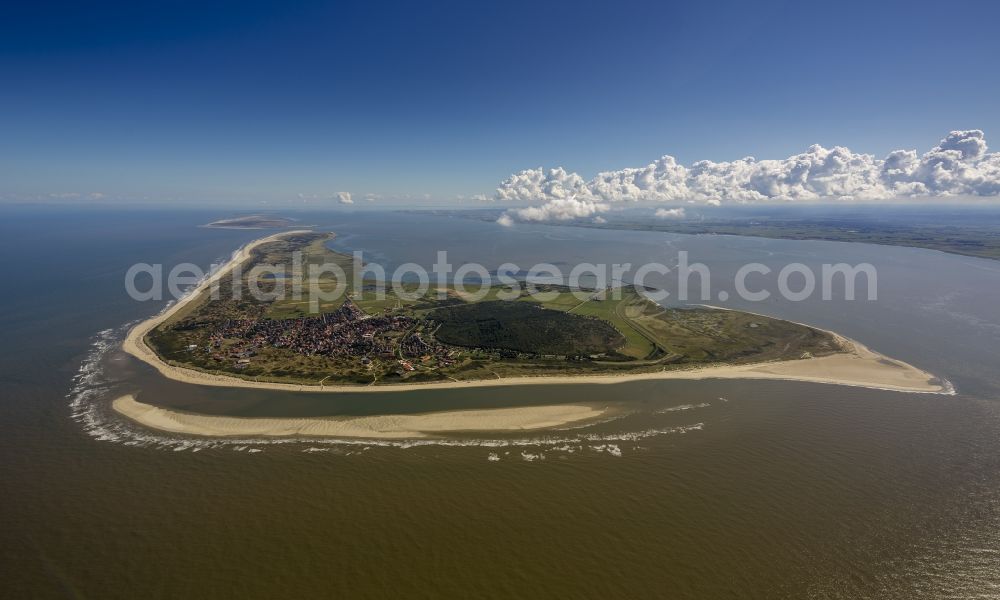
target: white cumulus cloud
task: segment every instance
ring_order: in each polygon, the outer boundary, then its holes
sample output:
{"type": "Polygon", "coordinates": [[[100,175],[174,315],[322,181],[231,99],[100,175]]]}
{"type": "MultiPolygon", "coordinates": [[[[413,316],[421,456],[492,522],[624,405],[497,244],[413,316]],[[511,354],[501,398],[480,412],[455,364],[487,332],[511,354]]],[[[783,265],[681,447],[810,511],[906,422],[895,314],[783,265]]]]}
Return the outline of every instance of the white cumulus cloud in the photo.
{"type": "Polygon", "coordinates": [[[760,160],[750,157],[722,162],[702,160],[685,167],[669,154],[645,166],[598,173],[589,181],[562,168],[525,170],[513,175],[501,183],[496,192],[497,200],[533,205],[506,211],[507,220],[563,220],[593,216],[620,202],[675,203],[683,202],[719,206],[726,203],[747,203],[767,201],[852,200],[885,200],[926,196],[1000,196],[1000,153],[990,153],[982,130],[962,130],[951,132],[928,152],[920,154],[915,150],[896,150],[881,159],[869,154],[856,153],[845,147],[810,146],[805,152],[781,159],[760,160]]]}
{"type": "Polygon", "coordinates": [[[338,202],[342,204],[349,205],[354,203],[350,192],[336,192],[335,198],[338,202]]]}
{"type": "Polygon", "coordinates": [[[663,219],[685,219],[685,208],[671,208],[673,209],[660,208],[655,211],[655,217],[663,219]]]}
{"type": "Polygon", "coordinates": [[[586,198],[591,195],[587,182],[576,173],[568,173],[562,168],[551,169],[546,171],[541,168],[526,170],[512,176],[503,182],[496,191],[497,199],[506,201],[531,202],[541,199],[549,200],[562,199],[578,196],[586,198]]]}

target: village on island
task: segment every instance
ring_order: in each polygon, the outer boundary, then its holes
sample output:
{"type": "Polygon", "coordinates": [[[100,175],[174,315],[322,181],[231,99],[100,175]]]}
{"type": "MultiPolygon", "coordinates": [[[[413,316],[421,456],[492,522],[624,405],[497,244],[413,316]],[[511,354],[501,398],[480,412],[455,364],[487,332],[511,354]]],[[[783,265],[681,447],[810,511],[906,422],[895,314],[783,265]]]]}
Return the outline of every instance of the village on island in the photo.
{"type": "MultiPolygon", "coordinates": [[[[636,286],[588,290],[583,296],[562,284],[539,284],[546,294],[502,294],[498,285],[484,294],[471,294],[451,286],[420,294],[404,293],[379,281],[366,280],[351,287],[327,274],[316,290],[347,289],[336,299],[243,296],[226,293],[244,285],[256,266],[291,264],[292,253],[301,253],[303,265],[337,263],[348,269],[353,258],[328,248],[332,234],[301,229],[268,236],[241,249],[230,263],[167,311],[135,327],[126,338],[124,349],[172,378],[195,383],[323,391],[485,385],[587,381],[613,382],[633,378],[684,378],[725,377],[793,379],[923,391],[942,391],[948,386],[923,371],[878,354],[833,332],[757,314],[702,306],[668,308],[654,303],[636,286]],[[208,293],[217,284],[223,293],[208,293]]],[[[259,285],[277,287],[279,281],[272,276],[259,285]]]]}
{"type": "MultiPolygon", "coordinates": [[[[401,372],[415,371],[413,360],[447,367],[454,364],[456,350],[434,342],[426,343],[417,329],[422,324],[418,319],[404,315],[368,315],[348,297],[341,306],[332,312],[313,317],[280,320],[252,319],[228,320],[210,336],[209,346],[202,350],[210,354],[211,359],[221,364],[231,360],[235,369],[244,370],[261,348],[283,348],[302,355],[319,355],[341,359],[356,359],[366,366],[371,365],[373,358],[387,362],[397,361],[401,372]]],[[[188,346],[191,352],[199,350],[196,343],[188,346]]]]}

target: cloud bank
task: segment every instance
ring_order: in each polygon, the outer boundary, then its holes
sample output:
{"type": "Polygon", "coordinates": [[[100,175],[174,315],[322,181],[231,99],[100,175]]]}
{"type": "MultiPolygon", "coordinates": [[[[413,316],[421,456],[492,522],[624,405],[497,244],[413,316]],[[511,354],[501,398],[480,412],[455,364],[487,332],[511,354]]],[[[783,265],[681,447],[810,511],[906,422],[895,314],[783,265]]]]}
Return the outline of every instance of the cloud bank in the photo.
{"type": "MultiPolygon", "coordinates": [[[[777,160],[759,160],[749,157],[727,162],[699,161],[687,166],[678,163],[674,157],[667,155],[646,166],[599,173],[589,181],[562,168],[524,170],[504,180],[496,190],[496,200],[532,205],[508,210],[498,222],[565,220],[590,217],[609,210],[612,204],[626,202],[723,204],[774,201],[845,200],[886,200],[917,197],[1000,196],[1000,153],[989,153],[984,133],[980,130],[953,131],[936,146],[920,156],[915,150],[897,150],[880,159],[839,146],[829,149],[815,144],[800,154],[777,160]]],[[[657,212],[663,218],[683,218],[683,213],[657,212]]]]}

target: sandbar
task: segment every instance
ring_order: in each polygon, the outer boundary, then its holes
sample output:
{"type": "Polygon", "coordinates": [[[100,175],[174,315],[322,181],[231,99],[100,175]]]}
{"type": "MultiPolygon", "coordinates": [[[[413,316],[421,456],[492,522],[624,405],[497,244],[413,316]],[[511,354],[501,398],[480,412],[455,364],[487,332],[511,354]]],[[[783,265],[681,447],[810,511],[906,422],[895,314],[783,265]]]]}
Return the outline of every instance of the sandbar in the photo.
{"type": "Polygon", "coordinates": [[[294,436],[390,439],[405,438],[424,438],[436,434],[466,431],[525,431],[550,428],[600,417],[606,410],[583,405],[562,405],[447,411],[418,414],[341,417],[260,418],[205,415],[167,409],[139,402],[130,394],[115,399],[112,405],[115,411],[144,426],[162,431],[192,435],[218,437],[251,436],[284,437],[294,436]]]}

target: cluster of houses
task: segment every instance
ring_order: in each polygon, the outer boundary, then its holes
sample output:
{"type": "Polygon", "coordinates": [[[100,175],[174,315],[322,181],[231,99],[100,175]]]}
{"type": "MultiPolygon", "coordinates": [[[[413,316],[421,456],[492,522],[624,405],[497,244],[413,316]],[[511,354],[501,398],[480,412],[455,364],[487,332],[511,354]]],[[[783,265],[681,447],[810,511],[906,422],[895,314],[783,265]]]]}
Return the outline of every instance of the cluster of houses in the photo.
{"type": "Polygon", "coordinates": [[[318,316],[279,320],[259,319],[228,320],[211,335],[208,350],[218,360],[233,360],[236,368],[244,368],[261,348],[270,347],[289,349],[302,354],[361,359],[365,365],[373,359],[418,358],[426,362],[433,357],[445,365],[453,363],[452,352],[439,344],[425,342],[418,333],[409,333],[419,322],[410,316],[388,314],[373,316],[367,314],[348,299],[342,306],[335,311],[318,316]]]}

